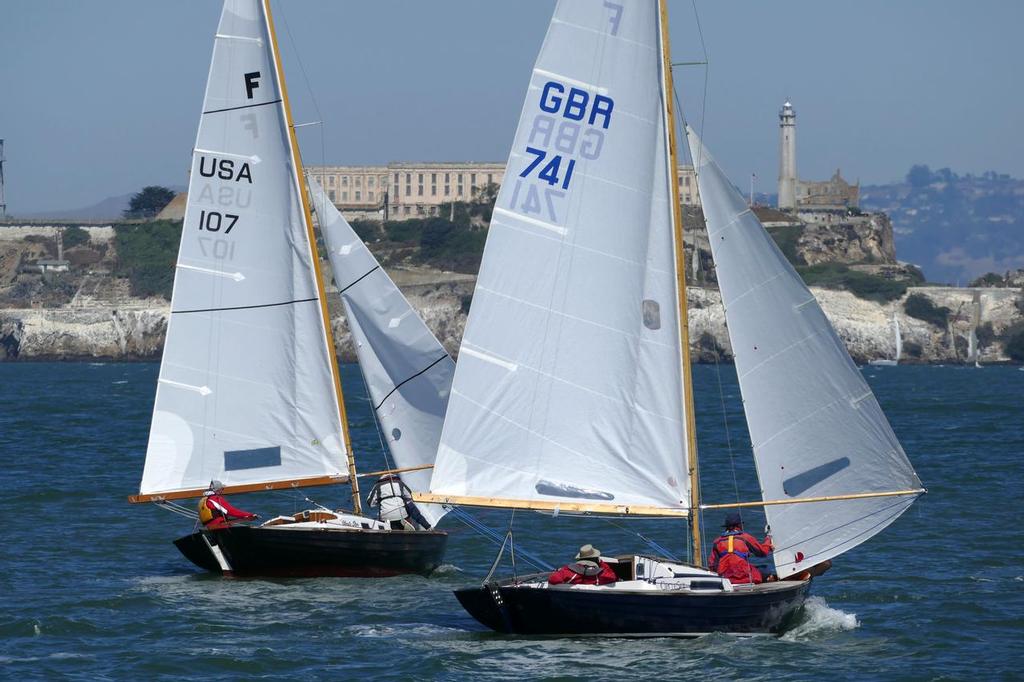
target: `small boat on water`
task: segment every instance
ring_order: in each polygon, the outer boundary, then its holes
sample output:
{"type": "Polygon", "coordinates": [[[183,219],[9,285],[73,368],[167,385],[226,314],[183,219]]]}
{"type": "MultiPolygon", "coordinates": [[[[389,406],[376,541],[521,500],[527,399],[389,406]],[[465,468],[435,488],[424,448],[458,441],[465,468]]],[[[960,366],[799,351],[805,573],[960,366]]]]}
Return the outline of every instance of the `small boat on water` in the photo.
{"type": "Polygon", "coordinates": [[[543,573],[491,581],[454,592],[464,608],[482,624],[500,632],[528,635],[696,636],[711,632],[764,634],[780,632],[802,604],[813,579],[835,558],[892,524],[924,490],[866,383],[810,292],[692,130],[687,129],[762,491],[761,500],[715,504],[701,502],[688,336],[672,78],[665,1],[559,0],[537,61],[493,216],[459,357],[429,492],[413,494],[421,502],[578,514],[689,520],[690,562],[630,553],[609,561],[619,580],[606,586],[550,584],[543,573]],[[773,535],[776,582],[736,585],[703,566],[702,518],[711,511],[763,506],[773,535]]]}
{"type": "Polygon", "coordinates": [[[227,0],[220,19],[193,158],[187,205],[141,489],[130,501],[158,503],[188,515],[188,510],[173,501],[201,496],[215,479],[226,493],[245,493],[336,484],[351,486],[351,510],[316,508],[273,518],[260,525],[226,524],[215,530],[202,527],[174,542],[180,551],[201,568],[233,575],[306,575],[382,576],[433,571],[442,561],[448,534],[432,529],[445,513],[438,505],[417,504],[411,520],[364,515],[359,485],[360,476],[389,476],[383,497],[403,497],[402,489],[426,490],[455,364],[352,230],[312,180],[307,193],[268,0],[227,0]],[[387,442],[388,470],[359,475],[352,447],[310,209],[313,198],[366,385],[387,442]]]}

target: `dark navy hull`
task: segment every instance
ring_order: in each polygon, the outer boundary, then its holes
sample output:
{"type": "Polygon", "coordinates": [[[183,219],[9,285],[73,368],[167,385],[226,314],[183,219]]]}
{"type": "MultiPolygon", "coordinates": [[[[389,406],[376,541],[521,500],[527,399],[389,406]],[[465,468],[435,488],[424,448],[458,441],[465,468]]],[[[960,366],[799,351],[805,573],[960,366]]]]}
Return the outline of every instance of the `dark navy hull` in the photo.
{"type": "MultiPolygon", "coordinates": [[[[205,532],[206,538],[220,549],[230,566],[232,575],[267,576],[313,576],[384,577],[405,574],[429,574],[441,564],[447,541],[447,533],[438,531],[411,531],[289,529],[236,526],[228,529],[205,532]]],[[[224,573],[204,540],[204,532],[196,532],[173,542],[187,558],[199,567],[218,573],[224,573]]]]}
{"type": "Polygon", "coordinates": [[[782,631],[803,603],[810,586],[809,581],[779,582],[728,592],[705,593],[684,591],[631,591],[612,588],[591,590],[542,588],[491,584],[476,588],[457,590],[455,595],[466,610],[485,626],[502,633],[529,635],[586,635],[694,637],[713,632],[741,634],[770,634],[782,631]]]}

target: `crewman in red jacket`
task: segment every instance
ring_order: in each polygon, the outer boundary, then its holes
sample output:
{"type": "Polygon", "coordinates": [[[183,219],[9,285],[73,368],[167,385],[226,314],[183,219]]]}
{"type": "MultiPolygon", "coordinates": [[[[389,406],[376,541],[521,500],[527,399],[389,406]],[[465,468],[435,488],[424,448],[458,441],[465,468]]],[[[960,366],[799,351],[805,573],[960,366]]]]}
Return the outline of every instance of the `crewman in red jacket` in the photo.
{"type": "Polygon", "coordinates": [[[550,585],[564,584],[599,585],[607,585],[617,581],[617,577],[609,564],[601,560],[601,552],[589,543],[581,547],[575,558],[577,562],[561,567],[550,575],[548,581],[550,585]]]}
{"type": "Polygon", "coordinates": [[[726,517],[724,525],[725,532],[714,541],[708,563],[711,570],[715,570],[721,576],[729,579],[732,584],[761,584],[764,580],[759,570],[748,562],[749,554],[764,557],[774,550],[770,535],[762,542],[758,542],[753,536],[743,531],[741,516],[737,513],[730,513],[726,517]]]}
{"type": "Polygon", "coordinates": [[[229,503],[225,497],[221,494],[224,488],[224,484],[217,480],[213,480],[198,505],[199,518],[205,529],[213,530],[228,527],[231,521],[242,520],[250,520],[259,519],[258,515],[238,509],[229,503]]]}

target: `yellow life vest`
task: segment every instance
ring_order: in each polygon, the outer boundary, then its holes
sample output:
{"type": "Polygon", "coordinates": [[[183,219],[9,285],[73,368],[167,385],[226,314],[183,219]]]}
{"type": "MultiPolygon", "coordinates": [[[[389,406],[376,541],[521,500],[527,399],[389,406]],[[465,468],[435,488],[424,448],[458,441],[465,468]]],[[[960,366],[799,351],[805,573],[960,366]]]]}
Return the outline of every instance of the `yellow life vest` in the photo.
{"type": "Polygon", "coordinates": [[[214,517],[212,511],[207,504],[207,496],[204,495],[199,501],[198,509],[199,519],[202,524],[206,525],[212,521],[214,517]]]}

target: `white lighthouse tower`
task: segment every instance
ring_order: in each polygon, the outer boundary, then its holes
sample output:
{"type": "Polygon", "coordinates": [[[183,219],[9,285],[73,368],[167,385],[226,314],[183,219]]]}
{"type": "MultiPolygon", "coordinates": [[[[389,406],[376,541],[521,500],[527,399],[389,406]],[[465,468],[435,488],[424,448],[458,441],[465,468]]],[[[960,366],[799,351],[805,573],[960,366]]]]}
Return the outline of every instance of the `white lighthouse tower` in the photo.
{"type": "Polygon", "coordinates": [[[780,127],[780,159],[778,189],[778,209],[796,209],[796,193],[797,173],[796,169],[795,112],[791,103],[787,99],[779,113],[780,127]]]}

